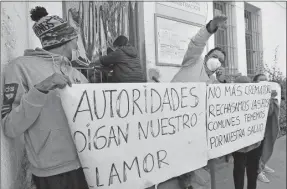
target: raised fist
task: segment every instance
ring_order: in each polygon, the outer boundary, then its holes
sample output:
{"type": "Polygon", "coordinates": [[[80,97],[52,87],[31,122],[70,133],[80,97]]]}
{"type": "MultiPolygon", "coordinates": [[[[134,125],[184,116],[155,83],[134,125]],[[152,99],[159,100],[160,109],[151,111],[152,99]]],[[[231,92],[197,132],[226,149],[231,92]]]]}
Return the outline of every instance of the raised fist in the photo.
{"type": "Polygon", "coordinates": [[[217,17],[216,15],[210,23],[210,27],[209,25],[211,31],[214,31],[217,27],[221,28],[225,28],[227,27],[226,23],[227,17],[224,15],[217,15],[217,17]]]}

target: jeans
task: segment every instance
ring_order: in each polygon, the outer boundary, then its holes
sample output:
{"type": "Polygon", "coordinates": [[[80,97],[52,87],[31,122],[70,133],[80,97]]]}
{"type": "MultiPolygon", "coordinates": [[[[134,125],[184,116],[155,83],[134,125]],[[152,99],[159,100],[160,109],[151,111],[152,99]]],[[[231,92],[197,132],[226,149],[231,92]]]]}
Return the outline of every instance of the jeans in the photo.
{"type": "Polygon", "coordinates": [[[234,160],[234,165],[233,174],[235,189],[244,189],[244,180],[245,170],[246,168],[247,174],[247,189],[256,189],[257,185],[258,170],[259,166],[259,162],[261,155],[260,147],[257,148],[252,150],[246,153],[236,152],[232,153],[234,160]]]}
{"type": "MultiPolygon", "coordinates": [[[[260,159],[258,171],[258,173],[260,173],[264,170],[265,164],[260,160],[262,159],[260,159]]],[[[259,147],[259,152],[257,153],[260,153],[260,158],[261,158],[263,151],[263,146],[265,138],[261,141],[261,143],[259,147]]]]}

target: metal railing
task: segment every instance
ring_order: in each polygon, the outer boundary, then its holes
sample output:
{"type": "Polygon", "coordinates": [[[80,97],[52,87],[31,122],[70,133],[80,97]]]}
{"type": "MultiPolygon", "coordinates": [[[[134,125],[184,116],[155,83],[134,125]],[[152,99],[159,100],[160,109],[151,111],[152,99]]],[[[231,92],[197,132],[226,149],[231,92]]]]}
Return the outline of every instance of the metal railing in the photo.
{"type": "Polygon", "coordinates": [[[109,82],[109,79],[111,75],[112,71],[109,69],[101,66],[97,66],[93,68],[79,67],[73,67],[82,73],[89,81],[89,82],[94,83],[104,83],[109,82]]]}

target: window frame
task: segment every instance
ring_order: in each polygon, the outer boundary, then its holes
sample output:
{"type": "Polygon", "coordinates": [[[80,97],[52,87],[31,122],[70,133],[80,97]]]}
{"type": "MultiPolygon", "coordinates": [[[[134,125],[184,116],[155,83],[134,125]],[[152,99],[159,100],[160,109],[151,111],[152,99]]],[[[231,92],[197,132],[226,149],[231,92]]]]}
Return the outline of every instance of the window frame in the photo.
{"type": "Polygon", "coordinates": [[[214,37],[214,46],[222,48],[225,51],[226,55],[226,59],[224,65],[226,73],[226,74],[233,75],[237,74],[238,70],[238,62],[237,64],[238,59],[237,50],[238,52],[236,41],[236,32],[235,11],[235,6],[234,2],[213,1],[213,14],[216,15],[218,13],[226,15],[228,17],[227,24],[227,28],[224,29],[220,28],[218,30],[215,34],[214,37]],[[221,12],[217,12],[218,9],[221,12]]]}
{"type": "Polygon", "coordinates": [[[263,60],[262,39],[262,31],[261,22],[262,20],[261,13],[260,9],[254,6],[247,3],[244,3],[244,11],[245,29],[245,33],[246,55],[246,59],[247,75],[251,77],[252,77],[257,74],[257,70],[263,65],[263,60]],[[247,23],[245,22],[248,21],[247,23]]]}

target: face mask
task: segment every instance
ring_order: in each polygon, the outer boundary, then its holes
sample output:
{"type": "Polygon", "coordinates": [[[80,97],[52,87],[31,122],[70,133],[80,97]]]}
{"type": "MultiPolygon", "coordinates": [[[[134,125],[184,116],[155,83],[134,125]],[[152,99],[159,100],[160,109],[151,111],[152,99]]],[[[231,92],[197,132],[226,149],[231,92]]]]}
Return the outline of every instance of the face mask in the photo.
{"type": "Polygon", "coordinates": [[[206,65],[209,70],[213,72],[217,70],[221,65],[220,61],[216,58],[211,58],[207,60],[206,65]]]}
{"type": "Polygon", "coordinates": [[[78,60],[78,59],[80,55],[79,50],[74,50],[73,48],[72,53],[72,60],[70,61],[78,60]]]}

